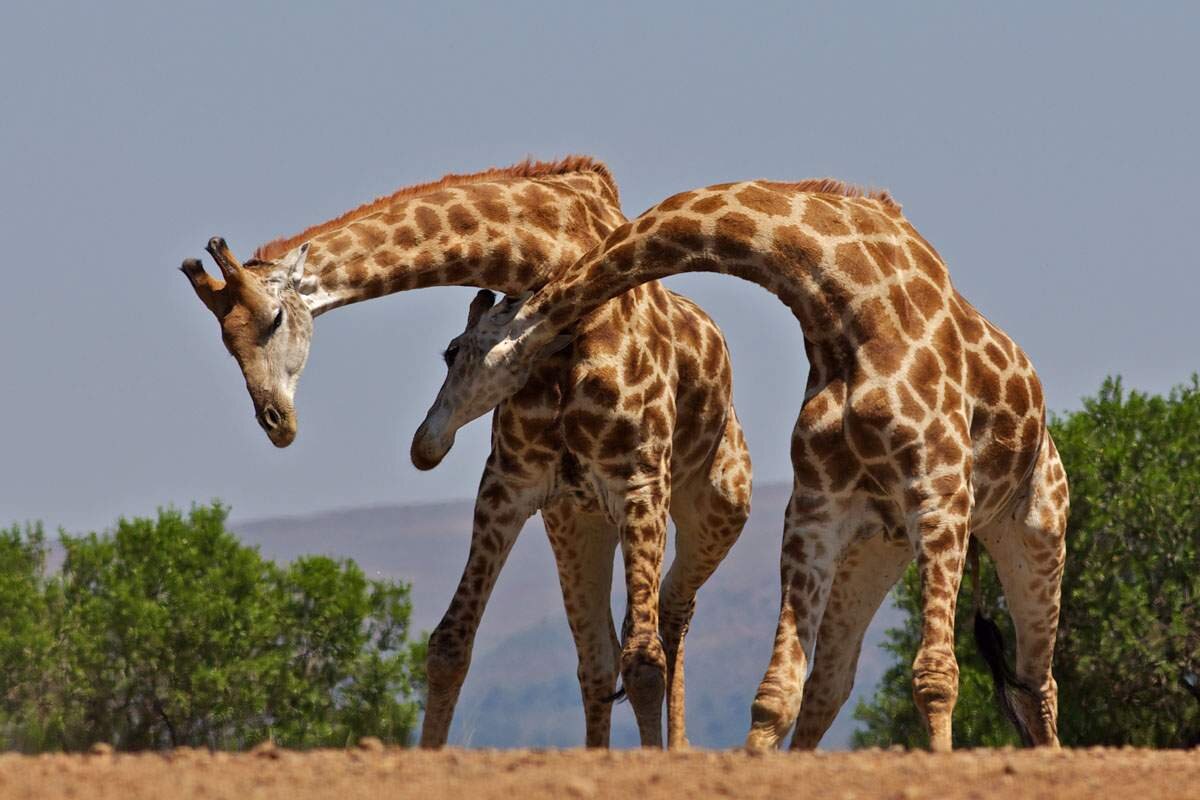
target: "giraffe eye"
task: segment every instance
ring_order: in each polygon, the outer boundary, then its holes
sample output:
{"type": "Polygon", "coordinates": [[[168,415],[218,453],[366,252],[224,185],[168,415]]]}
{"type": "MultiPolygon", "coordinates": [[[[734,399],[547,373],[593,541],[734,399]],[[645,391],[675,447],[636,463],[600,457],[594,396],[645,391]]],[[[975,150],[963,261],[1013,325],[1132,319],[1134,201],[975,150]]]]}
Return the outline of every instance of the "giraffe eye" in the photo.
{"type": "Polygon", "coordinates": [[[282,308],[280,308],[275,316],[271,325],[271,334],[278,330],[282,323],[284,313],[282,308]]]}
{"type": "Polygon", "coordinates": [[[455,344],[451,344],[443,353],[443,358],[448,368],[449,367],[453,366],[455,360],[459,352],[459,345],[455,344]]]}

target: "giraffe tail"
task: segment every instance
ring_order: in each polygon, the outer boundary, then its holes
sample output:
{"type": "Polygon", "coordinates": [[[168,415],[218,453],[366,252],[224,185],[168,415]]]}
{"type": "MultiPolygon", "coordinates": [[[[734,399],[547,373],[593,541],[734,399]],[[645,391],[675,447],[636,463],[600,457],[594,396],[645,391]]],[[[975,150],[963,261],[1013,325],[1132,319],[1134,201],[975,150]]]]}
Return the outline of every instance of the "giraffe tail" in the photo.
{"type": "Polygon", "coordinates": [[[627,693],[625,688],[622,684],[613,694],[603,698],[601,702],[608,703],[620,703],[627,699],[627,693]]]}
{"type": "MultiPolygon", "coordinates": [[[[626,689],[623,684],[618,686],[616,691],[612,694],[602,699],[602,703],[621,703],[627,699],[627,694],[626,689]]],[[[625,639],[632,625],[631,609],[627,606],[622,626],[622,641],[625,639]]]]}
{"type": "Polygon", "coordinates": [[[1017,696],[1024,695],[1040,702],[1041,694],[1037,689],[1020,680],[1008,662],[1003,634],[997,624],[984,613],[982,605],[982,579],[979,562],[979,546],[975,538],[971,538],[968,549],[968,570],[972,573],[973,589],[974,621],[973,632],[977,649],[991,672],[996,698],[1003,715],[1013,725],[1025,746],[1032,746],[1036,743],[1029,728],[1017,711],[1017,696]]]}

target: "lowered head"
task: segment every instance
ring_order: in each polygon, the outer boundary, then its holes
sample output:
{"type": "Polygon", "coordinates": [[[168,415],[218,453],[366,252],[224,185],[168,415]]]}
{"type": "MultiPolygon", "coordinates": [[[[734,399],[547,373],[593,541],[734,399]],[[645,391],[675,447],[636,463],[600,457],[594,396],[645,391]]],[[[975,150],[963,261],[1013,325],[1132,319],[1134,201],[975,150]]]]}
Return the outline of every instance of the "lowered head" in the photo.
{"type": "Polygon", "coordinates": [[[494,408],[520,390],[527,381],[538,358],[558,351],[570,344],[574,335],[556,335],[545,345],[538,345],[531,333],[532,324],[518,314],[531,293],[506,298],[496,305],[491,291],[480,290],[471,303],[464,332],[451,341],[444,354],[448,374],[432,406],[414,436],[411,449],[412,462],[418,469],[427,470],[437,466],[451,449],[458,429],[494,408]]]}
{"type": "Polygon", "coordinates": [[[309,245],[303,244],[276,260],[239,263],[221,237],[213,237],[206,249],[220,268],[224,281],[209,276],[198,259],[185,259],[181,268],[198,296],[218,320],[224,344],[241,368],[253,405],[256,419],[274,445],[286,448],[294,439],[298,430],[293,397],[310,348],[313,316],[301,290],[303,271],[309,245]]]}

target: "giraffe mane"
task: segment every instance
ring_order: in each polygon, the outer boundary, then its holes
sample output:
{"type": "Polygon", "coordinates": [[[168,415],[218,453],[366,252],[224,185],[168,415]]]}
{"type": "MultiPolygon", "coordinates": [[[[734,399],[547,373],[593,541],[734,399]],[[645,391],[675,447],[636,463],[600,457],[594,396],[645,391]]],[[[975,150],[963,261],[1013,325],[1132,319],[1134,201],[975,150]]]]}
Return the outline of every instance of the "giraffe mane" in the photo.
{"type": "Polygon", "coordinates": [[[899,211],[901,207],[888,191],[883,189],[868,189],[833,178],[815,178],[792,182],[769,182],[767,183],[796,191],[839,195],[851,198],[860,198],[877,200],[886,207],[899,211]]]}
{"type": "Polygon", "coordinates": [[[258,247],[247,264],[273,260],[320,234],[343,227],[350,223],[377,212],[397,201],[433,192],[438,190],[502,178],[531,178],[557,176],[577,172],[595,173],[612,192],[619,205],[618,187],[608,167],[600,160],[584,155],[571,155],[554,161],[539,161],[529,158],[508,167],[495,167],[474,173],[445,175],[439,180],[403,187],[388,195],[381,196],[328,221],[314,225],[293,236],[277,238],[258,247]]]}

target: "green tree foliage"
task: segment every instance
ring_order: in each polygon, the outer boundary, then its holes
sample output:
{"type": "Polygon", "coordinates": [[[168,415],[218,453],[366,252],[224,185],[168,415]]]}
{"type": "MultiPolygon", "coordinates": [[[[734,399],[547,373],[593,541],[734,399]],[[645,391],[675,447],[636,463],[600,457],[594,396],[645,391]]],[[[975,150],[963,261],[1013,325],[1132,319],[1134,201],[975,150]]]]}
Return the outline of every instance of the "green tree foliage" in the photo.
{"type": "Polygon", "coordinates": [[[49,693],[48,676],[52,649],[55,641],[51,621],[51,612],[59,607],[56,588],[47,584],[42,575],[47,552],[43,529],[38,525],[0,531],[0,723],[9,719],[27,720],[11,743],[23,748],[33,747],[45,737],[41,727],[54,713],[46,699],[49,693]]]}
{"type": "Polygon", "coordinates": [[[153,519],[121,520],[112,534],[61,537],[66,557],[59,575],[45,574],[46,545],[40,527],[0,532],[0,647],[0,732],[8,747],[23,750],[80,749],[102,740],[125,750],[187,745],[239,749],[269,738],[285,746],[345,745],[367,734],[406,744],[415,726],[423,689],[423,645],[407,642],[410,610],[407,585],[368,580],[354,563],[321,557],[304,557],[283,569],[225,530],[226,509],[216,505],[193,508],[187,516],[168,509],[153,519]]]}
{"type": "MultiPolygon", "coordinates": [[[[1200,743],[1200,381],[1194,378],[1165,397],[1125,391],[1118,379],[1107,379],[1096,396],[1085,400],[1082,409],[1054,420],[1051,429],[1072,485],[1061,620],[1053,665],[1060,696],[1059,734],[1064,744],[1180,747],[1200,743]]],[[[865,724],[855,735],[856,746],[889,745],[925,746],[927,737],[911,698],[911,663],[920,639],[918,581],[912,568],[895,591],[895,602],[908,613],[904,627],[890,630],[885,646],[896,658],[873,698],[859,704],[854,716],[865,724]]],[[[995,706],[990,678],[970,639],[972,608],[965,592],[959,605],[956,648],[960,666],[960,695],[953,722],[956,746],[976,746],[1018,742],[995,706]]],[[[983,563],[985,596],[994,601],[990,614],[1004,629],[1011,661],[1013,636],[996,579],[985,556],[983,563]]]]}

